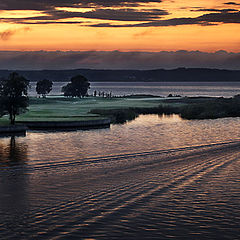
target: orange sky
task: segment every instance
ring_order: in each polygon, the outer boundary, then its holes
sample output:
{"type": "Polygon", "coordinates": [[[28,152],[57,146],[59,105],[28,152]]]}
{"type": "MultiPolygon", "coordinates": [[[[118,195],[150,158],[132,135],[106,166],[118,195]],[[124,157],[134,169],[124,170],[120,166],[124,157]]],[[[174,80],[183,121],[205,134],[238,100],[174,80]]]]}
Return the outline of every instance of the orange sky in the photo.
{"type": "Polygon", "coordinates": [[[155,51],[196,50],[212,52],[222,49],[227,51],[240,52],[240,25],[239,16],[240,2],[226,4],[227,1],[216,0],[202,1],[166,0],[162,2],[158,1],[152,2],[142,2],[137,6],[129,5],[109,6],[77,7],[64,7],[54,6],[54,9],[42,9],[34,10],[27,7],[21,10],[13,5],[1,8],[0,14],[1,18],[0,29],[0,50],[19,50],[21,51],[30,50],[103,50],[138,51],[155,51]],[[76,15],[72,17],[65,17],[69,13],[75,13],[76,15]],[[158,9],[164,11],[162,15],[157,13],[158,9]],[[142,19],[143,14],[146,14],[148,19],[142,19]],[[62,14],[59,18],[58,10],[62,14]],[[116,16],[121,20],[115,20],[116,16]],[[52,14],[49,19],[45,18],[52,14]],[[133,17],[137,18],[134,20],[130,19],[133,17]],[[73,22],[67,25],[66,22],[73,22]],[[13,10],[7,10],[8,7],[13,10]]]}

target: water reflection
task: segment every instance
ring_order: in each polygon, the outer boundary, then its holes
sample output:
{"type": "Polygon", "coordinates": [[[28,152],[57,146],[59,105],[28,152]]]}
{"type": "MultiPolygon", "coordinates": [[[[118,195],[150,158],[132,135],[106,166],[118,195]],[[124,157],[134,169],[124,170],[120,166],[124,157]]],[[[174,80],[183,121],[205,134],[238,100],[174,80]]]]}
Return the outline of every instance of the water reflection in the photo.
{"type": "Polygon", "coordinates": [[[10,144],[9,139],[0,139],[0,155],[5,154],[5,157],[0,157],[0,167],[4,164],[9,166],[11,164],[25,164],[29,166],[35,166],[39,164],[48,164],[62,162],[72,162],[91,157],[96,157],[139,152],[183,147],[229,141],[239,139],[239,133],[235,130],[240,128],[240,118],[227,118],[211,120],[197,120],[193,121],[183,120],[177,115],[164,116],[152,115],[141,115],[134,120],[122,125],[112,125],[107,129],[98,129],[83,131],[82,130],[67,132],[51,132],[29,131],[25,138],[17,138],[16,142],[16,146],[12,145],[12,148],[18,160],[14,162],[13,158],[11,162],[9,156],[15,156],[9,152],[10,144]],[[21,155],[27,154],[28,160],[26,163],[21,155]]]}
{"type": "Polygon", "coordinates": [[[17,141],[13,135],[11,138],[6,138],[0,142],[0,163],[1,167],[0,182],[0,215],[3,220],[4,218],[4,223],[0,221],[0,225],[5,225],[4,228],[9,230],[14,229],[16,224],[20,224],[24,225],[25,217],[29,210],[28,191],[28,175],[26,174],[25,165],[28,160],[27,154],[28,148],[26,144],[17,141]],[[18,168],[13,168],[11,172],[9,168],[5,169],[4,167],[8,167],[11,166],[18,166],[18,168]]]}
{"type": "Polygon", "coordinates": [[[4,140],[6,141],[0,142],[0,160],[1,166],[9,166],[22,165],[26,163],[27,155],[27,145],[24,143],[17,142],[17,141],[14,135],[8,139],[4,140]]]}
{"type": "Polygon", "coordinates": [[[106,129],[81,130],[66,132],[67,131],[53,132],[29,131],[26,137],[22,138],[16,138],[15,142],[5,138],[0,140],[0,166],[14,166],[19,165],[36,166],[40,164],[56,164],[60,162],[68,162],[83,161],[88,158],[139,152],[178,148],[190,146],[232,141],[240,138],[239,132],[235,130],[240,128],[240,118],[226,118],[211,120],[197,120],[193,121],[181,119],[178,115],[140,115],[139,117],[122,125],[116,124],[106,129]]]}
{"type": "Polygon", "coordinates": [[[159,114],[161,115],[153,114],[149,114],[145,115],[141,115],[135,119],[133,123],[131,122],[133,121],[128,121],[127,124],[142,125],[151,127],[157,124],[161,124],[176,123],[183,121],[187,121],[185,120],[184,120],[177,114],[168,114],[170,115],[164,114],[159,114]]]}
{"type": "Polygon", "coordinates": [[[0,239],[54,239],[60,237],[64,239],[134,239],[138,238],[153,239],[167,239],[171,238],[182,239],[219,239],[223,236],[227,239],[239,239],[240,210],[239,205],[239,175],[240,171],[239,152],[239,144],[223,145],[217,147],[199,148],[178,152],[164,153],[156,155],[137,155],[131,158],[125,153],[165,149],[219,142],[219,143],[235,139],[239,136],[236,129],[240,128],[240,118],[230,118],[213,120],[187,121],[183,120],[176,115],[168,116],[146,115],[124,125],[112,125],[110,129],[83,131],[46,133],[42,132],[29,132],[25,138],[5,138],[0,140],[0,239]],[[93,155],[95,158],[112,154],[125,154],[125,157],[116,157],[109,161],[103,158],[81,164],[71,164],[75,161],[80,163],[93,155]]]}
{"type": "Polygon", "coordinates": [[[19,132],[15,133],[16,132],[12,133],[0,133],[0,140],[2,138],[17,137],[25,137],[26,136],[26,132],[19,132]]]}

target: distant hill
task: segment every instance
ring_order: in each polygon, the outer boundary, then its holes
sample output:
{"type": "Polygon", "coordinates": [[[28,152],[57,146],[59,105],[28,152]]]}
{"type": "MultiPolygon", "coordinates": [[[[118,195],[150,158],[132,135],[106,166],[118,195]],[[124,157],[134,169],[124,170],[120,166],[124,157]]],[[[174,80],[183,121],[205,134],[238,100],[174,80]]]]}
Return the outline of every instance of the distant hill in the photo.
{"type": "MultiPolygon", "coordinates": [[[[151,70],[99,70],[87,69],[65,70],[48,70],[16,71],[31,81],[37,81],[45,78],[56,82],[60,82],[69,81],[71,77],[79,74],[83,75],[87,78],[92,82],[132,82],[136,81],[143,82],[176,82],[180,81],[193,82],[221,82],[240,81],[240,70],[221,70],[217,69],[195,68],[176,68],[178,69],[168,70],[161,69],[151,70]]],[[[6,70],[0,70],[0,77],[6,77],[13,71],[6,70]]]]}

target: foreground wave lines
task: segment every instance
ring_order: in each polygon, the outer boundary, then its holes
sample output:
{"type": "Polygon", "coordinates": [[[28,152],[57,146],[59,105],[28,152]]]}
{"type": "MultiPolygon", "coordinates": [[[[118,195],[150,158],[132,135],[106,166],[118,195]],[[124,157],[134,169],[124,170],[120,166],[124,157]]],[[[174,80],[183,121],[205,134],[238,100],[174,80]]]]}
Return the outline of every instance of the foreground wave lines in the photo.
{"type": "MultiPolygon", "coordinates": [[[[100,162],[117,161],[132,158],[140,157],[170,153],[201,149],[202,148],[212,147],[223,146],[230,144],[240,143],[240,140],[236,139],[238,140],[232,141],[222,142],[209,144],[205,144],[194,146],[189,146],[178,148],[160,150],[131,153],[121,154],[117,155],[103,156],[87,158],[73,160],[69,161],[70,160],[64,161],[65,160],[50,162],[45,162],[39,163],[36,161],[33,165],[29,165],[25,166],[24,167],[26,171],[40,170],[52,168],[65,167],[77,165],[86,165],[100,163],[100,162]]],[[[0,167],[0,170],[20,170],[23,168],[19,166],[12,166],[10,167],[0,167]]]]}
{"type": "Polygon", "coordinates": [[[238,229],[240,222],[240,208],[238,203],[240,199],[239,174],[240,165],[239,156],[240,141],[222,143],[150,152],[127,154],[96,159],[88,159],[88,163],[79,162],[74,164],[64,163],[64,172],[61,163],[54,165],[53,170],[48,164],[36,166],[30,170],[37,170],[34,174],[28,169],[25,173],[29,181],[27,197],[31,204],[22,212],[21,224],[4,213],[0,226],[3,231],[0,232],[0,239],[5,237],[23,239],[27,238],[38,239],[82,239],[86,238],[107,239],[118,239],[123,238],[128,239],[155,238],[159,239],[174,238],[183,239],[187,236],[208,239],[236,239],[240,236],[238,229]],[[57,199],[52,199],[53,193],[57,195],[57,199]],[[229,227],[226,231],[226,222],[229,227]],[[48,204],[43,206],[45,200],[48,204]],[[26,223],[24,228],[22,222],[26,223]]]}

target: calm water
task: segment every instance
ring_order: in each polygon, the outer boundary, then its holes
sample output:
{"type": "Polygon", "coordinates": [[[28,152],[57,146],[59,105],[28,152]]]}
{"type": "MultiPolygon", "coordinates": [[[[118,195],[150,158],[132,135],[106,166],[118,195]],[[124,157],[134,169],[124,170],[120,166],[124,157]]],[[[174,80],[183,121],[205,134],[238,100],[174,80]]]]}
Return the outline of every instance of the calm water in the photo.
{"type": "Polygon", "coordinates": [[[239,151],[240,143],[240,118],[229,118],[213,120],[190,121],[182,120],[176,115],[170,117],[153,115],[141,116],[135,120],[124,125],[112,125],[110,129],[66,132],[28,132],[27,137],[9,138],[0,138],[0,239],[172,239],[239,239],[240,209],[240,155],[239,151]]]}
{"type": "MultiPolygon", "coordinates": [[[[33,165],[51,162],[65,162],[94,157],[132,153],[184,147],[189,146],[233,141],[240,138],[240,132],[235,130],[240,128],[240,118],[227,118],[212,120],[194,120],[196,121],[183,120],[177,115],[168,116],[148,115],[142,115],[135,120],[122,125],[111,125],[111,128],[93,130],[62,132],[37,132],[32,131],[28,132],[26,137],[20,137],[16,138],[16,145],[21,149],[26,149],[26,158],[29,159],[23,163],[27,165],[33,165]]],[[[8,150],[10,142],[9,138],[0,138],[1,156],[8,150]]]]}
{"type": "MultiPolygon", "coordinates": [[[[168,96],[170,93],[175,95],[188,96],[214,96],[219,97],[223,96],[226,97],[230,97],[240,93],[240,82],[229,82],[225,83],[221,82],[215,82],[211,83],[207,82],[198,83],[190,82],[149,82],[151,83],[141,82],[128,83],[120,82],[93,82],[90,89],[89,93],[92,94],[94,90],[100,91],[104,91],[106,93],[112,92],[113,95],[118,96],[134,94],[149,94],[161,96],[168,96]]],[[[67,84],[67,83],[54,83],[52,93],[51,91],[50,95],[57,95],[61,94],[61,87],[67,84]]],[[[30,91],[30,96],[36,96],[35,86],[32,82],[32,87],[30,91]]]]}

